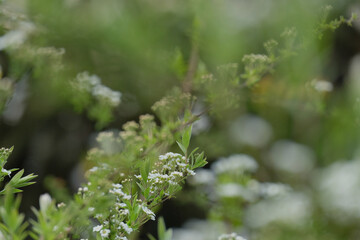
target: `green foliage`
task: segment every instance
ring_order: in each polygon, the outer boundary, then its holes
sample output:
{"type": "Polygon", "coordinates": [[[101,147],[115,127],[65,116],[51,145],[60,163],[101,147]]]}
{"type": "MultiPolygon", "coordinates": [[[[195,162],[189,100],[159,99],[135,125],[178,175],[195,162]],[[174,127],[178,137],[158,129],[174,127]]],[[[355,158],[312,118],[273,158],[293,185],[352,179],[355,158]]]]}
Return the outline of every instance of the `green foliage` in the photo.
{"type": "MultiPolygon", "coordinates": [[[[5,194],[9,192],[17,193],[22,191],[20,188],[36,183],[30,181],[37,177],[35,176],[37,175],[31,174],[27,175],[23,177],[24,171],[25,170],[21,170],[15,174],[0,192],[0,194],[5,194]]],[[[12,172],[16,171],[18,169],[5,170],[4,166],[6,163],[8,158],[12,152],[13,151],[13,147],[9,148],[1,148],[0,151],[0,183],[3,181],[6,176],[10,177],[12,172]]]]}
{"type": "MultiPolygon", "coordinates": [[[[163,217],[160,217],[158,221],[158,240],[171,240],[172,238],[172,229],[170,229],[166,230],[166,226],[163,217]]],[[[150,240],[156,240],[156,238],[149,234],[148,236],[150,240]]]]}
{"type": "Polygon", "coordinates": [[[21,240],[26,239],[28,234],[26,230],[28,226],[28,222],[24,222],[25,215],[19,213],[19,208],[21,200],[20,196],[14,197],[12,189],[8,187],[5,193],[5,198],[2,199],[0,210],[1,223],[0,226],[0,235],[2,239],[7,240],[13,239],[14,240],[21,240]]]}
{"type": "Polygon", "coordinates": [[[347,20],[344,16],[341,16],[336,19],[329,21],[328,18],[330,13],[333,8],[333,7],[329,5],[325,7],[324,6],[322,15],[320,21],[317,26],[315,30],[315,31],[320,39],[323,37],[324,32],[328,30],[333,31],[334,31],[340,27],[341,25],[345,24],[352,27],[352,23],[358,18],[357,14],[353,13],[351,15],[347,20]]]}

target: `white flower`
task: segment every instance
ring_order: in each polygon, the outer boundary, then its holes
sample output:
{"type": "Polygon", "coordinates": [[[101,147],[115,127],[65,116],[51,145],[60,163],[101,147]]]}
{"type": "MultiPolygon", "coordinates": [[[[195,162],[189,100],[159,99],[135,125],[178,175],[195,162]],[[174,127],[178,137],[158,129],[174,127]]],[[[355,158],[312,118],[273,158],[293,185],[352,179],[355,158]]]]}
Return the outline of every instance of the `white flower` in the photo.
{"type": "Polygon", "coordinates": [[[317,91],[320,92],[331,92],[333,89],[333,84],[331,82],[324,80],[318,79],[314,79],[311,83],[312,87],[317,91]]]}
{"type": "Polygon", "coordinates": [[[98,232],[104,227],[102,225],[98,225],[94,227],[93,228],[93,232],[98,232]]]}
{"type": "Polygon", "coordinates": [[[287,140],[278,140],[271,148],[269,154],[269,160],[272,167],[282,172],[285,172],[293,174],[299,174],[302,176],[310,171],[314,167],[315,157],[313,151],[308,147],[304,145],[300,144],[287,140]]]}
{"type": "Polygon", "coordinates": [[[292,189],[287,185],[279,183],[263,183],[261,184],[260,185],[260,195],[264,197],[272,197],[282,195],[287,193],[292,189]]]}
{"type": "Polygon", "coordinates": [[[113,184],[111,185],[115,188],[119,188],[120,189],[124,187],[120,184],[113,184]]]}
{"type": "Polygon", "coordinates": [[[123,229],[128,233],[126,234],[129,234],[134,230],[126,224],[127,223],[121,222],[120,225],[122,228],[123,229]]]}
{"type": "Polygon", "coordinates": [[[128,200],[132,199],[131,198],[131,195],[125,194],[123,195],[123,199],[128,200]]]}
{"type": "Polygon", "coordinates": [[[117,194],[121,196],[124,195],[123,191],[122,190],[118,188],[114,188],[114,189],[109,190],[110,193],[117,194]]]}
{"type": "Polygon", "coordinates": [[[188,169],[186,170],[189,175],[194,176],[196,174],[195,171],[188,169]]]}
{"type": "Polygon", "coordinates": [[[246,172],[253,172],[257,170],[258,166],[257,162],[251,157],[247,155],[243,154],[234,154],[236,155],[232,155],[227,158],[221,158],[212,165],[211,167],[217,175],[218,174],[219,174],[231,172],[241,173],[246,172]]]}
{"type": "Polygon", "coordinates": [[[267,225],[271,223],[279,223],[288,225],[297,226],[301,225],[307,222],[311,215],[312,210],[310,198],[304,194],[298,193],[293,192],[293,193],[284,194],[275,198],[269,198],[252,205],[247,208],[245,212],[245,221],[249,227],[254,228],[259,228],[267,225]]]}
{"type": "Polygon", "coordinates": [[[121,203],[120,202],[119,207],[122,207],[123,208],[127,206],[125,203],[121,203]]]}
{"type": "Polygon", "coordinates": [[[128,240],[128,238],[124,236],[125,237],[120,236],[116,236],[115,239],[116,240],[128,240]]]}
{"type": "Polygon", "coordinates": [[[351,223],[360,219],[360,204],[359,206],[360,198],[360,160],[347,161],[339,161],[320,171],[315,180],[322,208],[335,220],[342,223],[351,223]]]}
{"type": "Polygon", "coordinates": [[[155,212],[153,212],[145,206],[143,205],[142,204],[142,209],[150,218],[150,219],[154,221],[155,220],[155,216],[157,216],[153,213],[155,212]]]}
{"type": "Polygon", "coordinates": [[[230,233],[232,234],[223,234],[220,236],[219,236],[218,240],[246,240],[246,239],[240,236],[235,233],[230,233]]]}
{"type": "Polygon", "coordinates": [[[46,211],[47,209],[50,205],[52,201],[52,200],[51,196],[47,193],[40,195],[39,202],[41,212],[42,211],[46,211]]]}
{"type": "Polygon", "coordinates": [[[67,205],[63,202],[61,202],[57,204],[57,207],[60,208],[64,207],[67,205]]]}
{"type": "Polygon", "coordinates": [[[197,170],[196,171],[196,175],[193,177],[192,177],[189,179],[191,184],[196,185],[206,185],[204,184],[210,185],[214,183],[215,182],[215,178],[214,174],[211,170],[205,169],[199,169],[197,170]]]}
{"type": "Polygon", "coordinates": [[[217,187],[217,194],[222,197],[228,197],[230,198],[235,197],[239,197],[245,200],[249,201],[253,201],[256,199],[257,195],[252,191],[236,183],[225,183],[227,184],[222,184],[217,187]]]}
{"type": "Polygon", "coordinates": [[[7,170],[4,168],[3,169],[2,167],[1,172],[7,174],[10,178],[11,172],[12,171],[7,170]]]}
{"type": "Polygon", "coordinates": [[[96,172],[99,168],[98,167],[94,167],[90,169],[89,172],[96,172]]]}
{"type": "Polygon", "coordinates": [[[90,212],[92,212],[96,209],[93,207],[89,207],[88,210],[90,212]]]}
{"type": "Polygon", "coordinates": [[[110,230],[108,229],[102,229],[100,232],[101,237],[106,238],[109,236],[110,230]]]}

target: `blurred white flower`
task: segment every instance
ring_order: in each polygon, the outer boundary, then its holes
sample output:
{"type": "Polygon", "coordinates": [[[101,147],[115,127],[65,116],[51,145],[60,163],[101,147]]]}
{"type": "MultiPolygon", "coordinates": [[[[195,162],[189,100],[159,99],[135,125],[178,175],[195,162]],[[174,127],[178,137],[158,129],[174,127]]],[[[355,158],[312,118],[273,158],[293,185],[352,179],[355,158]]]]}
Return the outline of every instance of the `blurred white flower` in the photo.
{"type": "Polygon", "coordinates": [[[93,95],[93,96],[99,100],[104,100],[114,107],[118,106],[121,102],[121,98],[122,94],[120,92],[116,91],[113,90],[108,87],[101,84],[101,79],[96,75],[90,75],[87,71],[80,73],[76,76],[74,83],[73,81],[73,86],[78,89],[86,91],[93,95]]]}
{"type": "Polygon", "coordinates": [[[47,193],[40,195],[39,201],[40,209],[42,212],[46,212],[46,211],[50,205],[52,201],[52,200],[51,196],[47,193]]]}
{"type": "Polygon", "coordinates": [[[155,221],[156,214],[155,216],[154,212],[149,209],[144,205],[141,206],[143,211],[149,216],[151,220],[155,221]]]}
{"type": "Polygon", "coordinates": [[[289,193],[281,196],[260,201],[260,202],[250,206],[245,212],[245,221],[246,225],[252,228],[258,228],[263,227],[271,223],[280,223],[288,225],[295,225],[295,226],[304,224],[310,216],[311,212],[311,203],[309,198],[305,195],[301,193],[289,193]]]}
{"type": "Polygon", "coordinates": [[[313,168],[315,159],[314,153],[311,149],[304,145],[299,144],[291,141],[285,140],[280,140],[275,143],[272,147],[269,154],[270,158],[270,163],[272,167],[281,171],[287,172],[295,174],[301,174],[309,172],[313,168]]]}
{"type": "Polygon", "coordinates": [[[262,183],[260,184],[259,195],[262,197],[269,198],[279,196],[287,193],[291,190],[290,186],[284,184],[278,183],[262,183]]]}
{"type": "Polygon", "coordinates": [[[351,161],[347,161],[337,162],[319,172],[315,179],[315,183],[319,194],[319,198],[321,202],[320,206],[338,222],[350,222],[360,219],[360,160],[355,160],[351,161]]]}
{"type": "Polygon", "coordinates": [[[100,148],[105,154],[110,155],[121,152],[123,147],[122,142],[118,136],[118,131],[109,130],[107,131],[99,132],[96,138],[97,143],[98,143],[100,148]]]}
{"type": "Polygon", "coordinates": [[[217,174],[228,173],[234,172],[240,174],[246,172],[254,172],[257,170],[258,166],[257,162],[251,157],[247,155],[243,154],[235,154],[225,158],[221,158],[211,165],[211,169],[217,174]]]}
{"type": "Polygon", "coordinates": [[[331,82],[319,79],[316,79],[312,80],[311,84],[314,89],[319,92],[331,92],[333,89],[333,84],[331,82]]]}
{"type": "Polygon", "coordinates": [[[248,188],[236,183],[229,183],[225,184],[221,184],[217,186],[217,194],[221,197],[239,197],[247,201],[254,201],[257,197],[257,193],[248,188]]]}
{"type": "Polygon", "coordinates": [[[10,178],[11,172],[12,171],[7,170],[4,168],[3,169],[2,167],[1,172],[7,174],[10,178]]]}
{"type": "Polygon", "coordinates": [[[109,238],[108,237],[110,233],[110,230],[108,229],[102,229],[100,232],[101,237],[105,238],[109,238]]]}
{"type": "Polygon", "coordinates": [[[232,234],[223,234],[219,236],[218,240],[246,240],[246,239],[240,236],[235,233],[230,233],[232,234]]]}
{"type": "Polygon", "coordinates": [[[128,234],[129,234],[134,230],[126,224],[127,223],[121,222],[120,223],[121,228],[125,230],[127,233],[128,234]]]}
{"type": "Polygon", "coordinates": [[[258,148],[265,146],[269,141],[272,135],[272,129],[269,123],[264,120],[263,119],[253,115],[246,115],[239,118],[233,122],[229,129],[229,133],[231,138],[234,142],[239,144],[246,145],[258,148]]]}
{"type": "Polygon", "coordinates": [[[94,227],[93,228],[93,232],[98,232],[104,227],[102,225],[98,225],[94,227]]]}
{"type": "Polygon", "coordinates": [[[195,185],[210,185],[214,184],[215,180],[215,176],[213,172],[210,170],[201,168],[201,169],[196,170],[196,175],[193,176],[188,179],[189,183],[195,185]]]}
{"type": "Polygon", "coordinates": [[[13,46],[18,46],[24,43],[31,32],[34,31],[35,27],[31,22],[27,22],[23,21],[24,22],[20,22],[18,29],[12,30],[8,32],[4,35],[0,37],[0,50],[13,46]]]}
{"type": "Polygon", "coordinates": [[[188,240],[192,239],[201,240],[218,240],[217,236],[221,235],[224,232],[226,232],[226,228],[224,224],[219,222],[213,222],[209,221],[192,219],[188,221],[184,224],[182,228],[174,228],[173,231],[173,236],[172,240],[188,240]]]}

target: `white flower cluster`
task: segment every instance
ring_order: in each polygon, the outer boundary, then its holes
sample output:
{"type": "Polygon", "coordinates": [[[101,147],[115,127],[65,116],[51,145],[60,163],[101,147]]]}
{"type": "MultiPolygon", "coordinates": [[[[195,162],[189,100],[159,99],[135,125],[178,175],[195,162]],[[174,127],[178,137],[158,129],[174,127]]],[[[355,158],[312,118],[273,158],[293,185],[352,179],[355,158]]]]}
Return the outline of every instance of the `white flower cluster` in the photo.
{"type": "Polygon", "coordinates": [[[78,89],[87,91],[88,92],[92,94],[96,99],[100,100],[104,100],[108,102],[113,106],[115,107],[119,105],[121,101],[121,93],[117,91],[115,91],[101,84],[101,79],[96,75],[91,75],[90,76],[88,72],[83,72],[78,74],[75,80],[75,85],[78,89]]]}
{"type": "MultiPolygon", "coordinates": [[[[116,230],[117,228],[115,239],[120,240],[128,240],[128,238],[123,234],[131,234],[133,231],[133,229],[126,224],[126,223],[112,217],[114,217],[115,216],[111,216],[110,220],[111,220],[112,225],[116,230]]],[[[102,239],[108,239],[111,232],[110,229],[109,223],[108,221],[104,221],[103,224],[93,227],[93,232],[95,232],[99,233],[102,239]]]]}
{"type": "Polygon", "coordinates": [[[109,190],[109,192],[116,195],[117,199],[117,200],[121,201],[121,199],[128,200],[132,199],[131,198],[131,195],[127,194],[125,194],[122,190],[123,186],[120,184],[112,184],[113,188],[109,190]]]}
{"type": "Polygon", "coordinates": [[[220,236],[219,236],[218,240],[246,240],[246,239],[240,236],[235,233],[230,233],[232,234],[223,234],[220,236]]]}
{"type": "Polygon", "coordinates": [[[306,223],[310,218],[312,211],[311,199],[306,195],[302,193],[296,192],[290,192],[292,193],[285,194],[276,198],[269,198],[252,205],[246,209],[244,216],[246,225],[252,228],[260,228],[272,223],[277,223],[284,224],[290,226],[300,226],[306,223]]]}
{"type": "Polygon", "coordinates": [[[328,81],[319,79],[315,79],[311,81],[311,85],[316,91],[321,92],[329,92],[333,91],[334,87],[332,83],[328,81]]]}
{"type": "Polygon", "coordinates": [[[234,154],[236,155],[232,155],[227,158],[221,158],[217,161],[211,166],[212,170],[217,174],[228,173],[235,173],[242,174],[245,172],[254,172],[257,170],[258,166],[257,162],[251,157],[247,155],[243,154],[234,154]]]}
{"type": "Polygon", "coordinates": [[[209,185],[213,186],[216,180],[215,175],[211,170],[201,168],[196,170],[196,175],[192,176],[194,177],[189,178],[189,183],[193,185],[209,185]]]}
{"type": "MultiPolygon", "coordinates": [[[[149,173],[147,181],[150,183],[150,193],[157,193],[161,189],[165,188],[160,184],[171,185],[179,185],[179,182],[189,175],[195,175],[194,171],[190,169],[190,167],[186,158],[180,154],[176,153],[169,152],[159,156],[159,162],[157,162],[158,169],[153,170],[149,173]]],[[[141,175],[137,175],[135,178],[142,179],[141,175]]],[[[167,191],[165,194],[169,194],[167,191]]]]}
{"type": "Polygon", "coordinates": [[[112,130],[108,131],[99,132],[96,138],[97,143],[99,144],[99,148],[98,149],[103,153],[107,154],[108,155],[112,155],[121,152],[122,148],[122,142],[117,132],[118,131],[110,131],[112,130]]]}
{"type": "Polygon", "coordinates": [[[9,31],[5,34],[0,37],[0,50],[2,50],[11,47],[17,47],[23,44],[31,33],[35,30],[35,28],[34,24],[30,22],[22,21],[21,23],[20,21],[18,28],[14,30],[9,31]]]}
{"type": "Polygon", "coordinates": [[[268,56],[267,55],[259,54],[249,54],[244,56],[242,60],[244,63],[256,65],[254,64],[265,64],[269,62],[270,60],[268,56]]]}
{"type": "Polygon", "coordinates": [[[261,197],[268,198],[279,196],[289,193],[291,191],[291,187],[285,184],[279,183],[273,183],[268,182],[259,184],[260,186],[259,190],[259,194],[261,197]]]}
{"type": "Polygon", "coordinates": [[[242,185],[238,183],[229,183],[221,184],[217,185],[216,190],[216,194],[221,197],[238,197],[250,202],[254,202],[260,199],[266,198],[265,199],[277,197],[281,196],[290,192],[291,188],[287,185],[279,183],[272,183],[268,182],[264,183],[260,183],[255,180],[250,180],[246,185],[242,185]]]}
{"type": "Polygon", "coordinates": [[[319,196],[319,200],[321,201],[321,207],[336,221],[342,223],[351,223],[360,219],[360,159],[349,161],[339,161],[320,171],[316,177],[316,184],[319,196]]]}
{"type": "Polygon", "coordinates": [[[129,209],[127,209],[127,205],[125,202],[131,199],[130,195],[123,192],[123,186],[120,184],[112,184],[112,188],[108,191],[116,197],[116,201],[113,208],[110,209],[110,212],[109,221],[102,221],[104,216],[100,215],[95,216],[102,224],[95,227],[93,229],[94,232],[99,232],[100,236],[104,239],[108,239],[110,232],[110,226],[109,222],[110,220],[112,228],[117,229],[116,234],[118,234],[114,239],[121,240],[127,240],[127,237],[123,234],[130,234],[134,230],[123,221],[129,216],[129,209]]]}
{"type": "Polygon", "coordinates": [[[4,168],[2,167],[5,165],[6,161],[7,157],[8,158],[12,151],[12,149],[4,148],[0,148],[0,170],[1,168],[0,172],[5,174],[9,176],[10,178],[11,172],[12,171],[7,170],[4,168]]]}
{"type": "Polygon", "coordinates": [[[155,219],[156,215],[153,213],[155,212],[153,212],[144,205],[141,206],[143,211],[149,216],[151,220],[155,221],[155,219]]]}
{"type": "Polygon", "coordinates": [[[93,228],[93,232],[99,232],[101,237],[103,238],[101,239],[105,239],[109,237],[110,231],[109,229],[105,228],[103,228],[103,225],[98,225],[94,227],[93,228]]]}

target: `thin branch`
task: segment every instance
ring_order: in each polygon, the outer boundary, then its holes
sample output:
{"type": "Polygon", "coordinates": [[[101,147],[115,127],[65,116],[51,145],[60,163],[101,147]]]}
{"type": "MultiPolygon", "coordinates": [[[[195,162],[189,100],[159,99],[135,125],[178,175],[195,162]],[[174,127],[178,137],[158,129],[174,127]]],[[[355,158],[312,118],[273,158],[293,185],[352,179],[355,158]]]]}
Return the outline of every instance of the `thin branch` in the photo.
{"type": "Polygon", "coordinates": [[[183,92],[188,93],[190,93],[192,89],[193,82],[193,78],[194,78],[198,67],[199,59],[199,55],[198,44],[194,41],[193,40],[190,58],[189,62],[188,69],[187,73],[183,82],[182,88],[183,92]]]}

